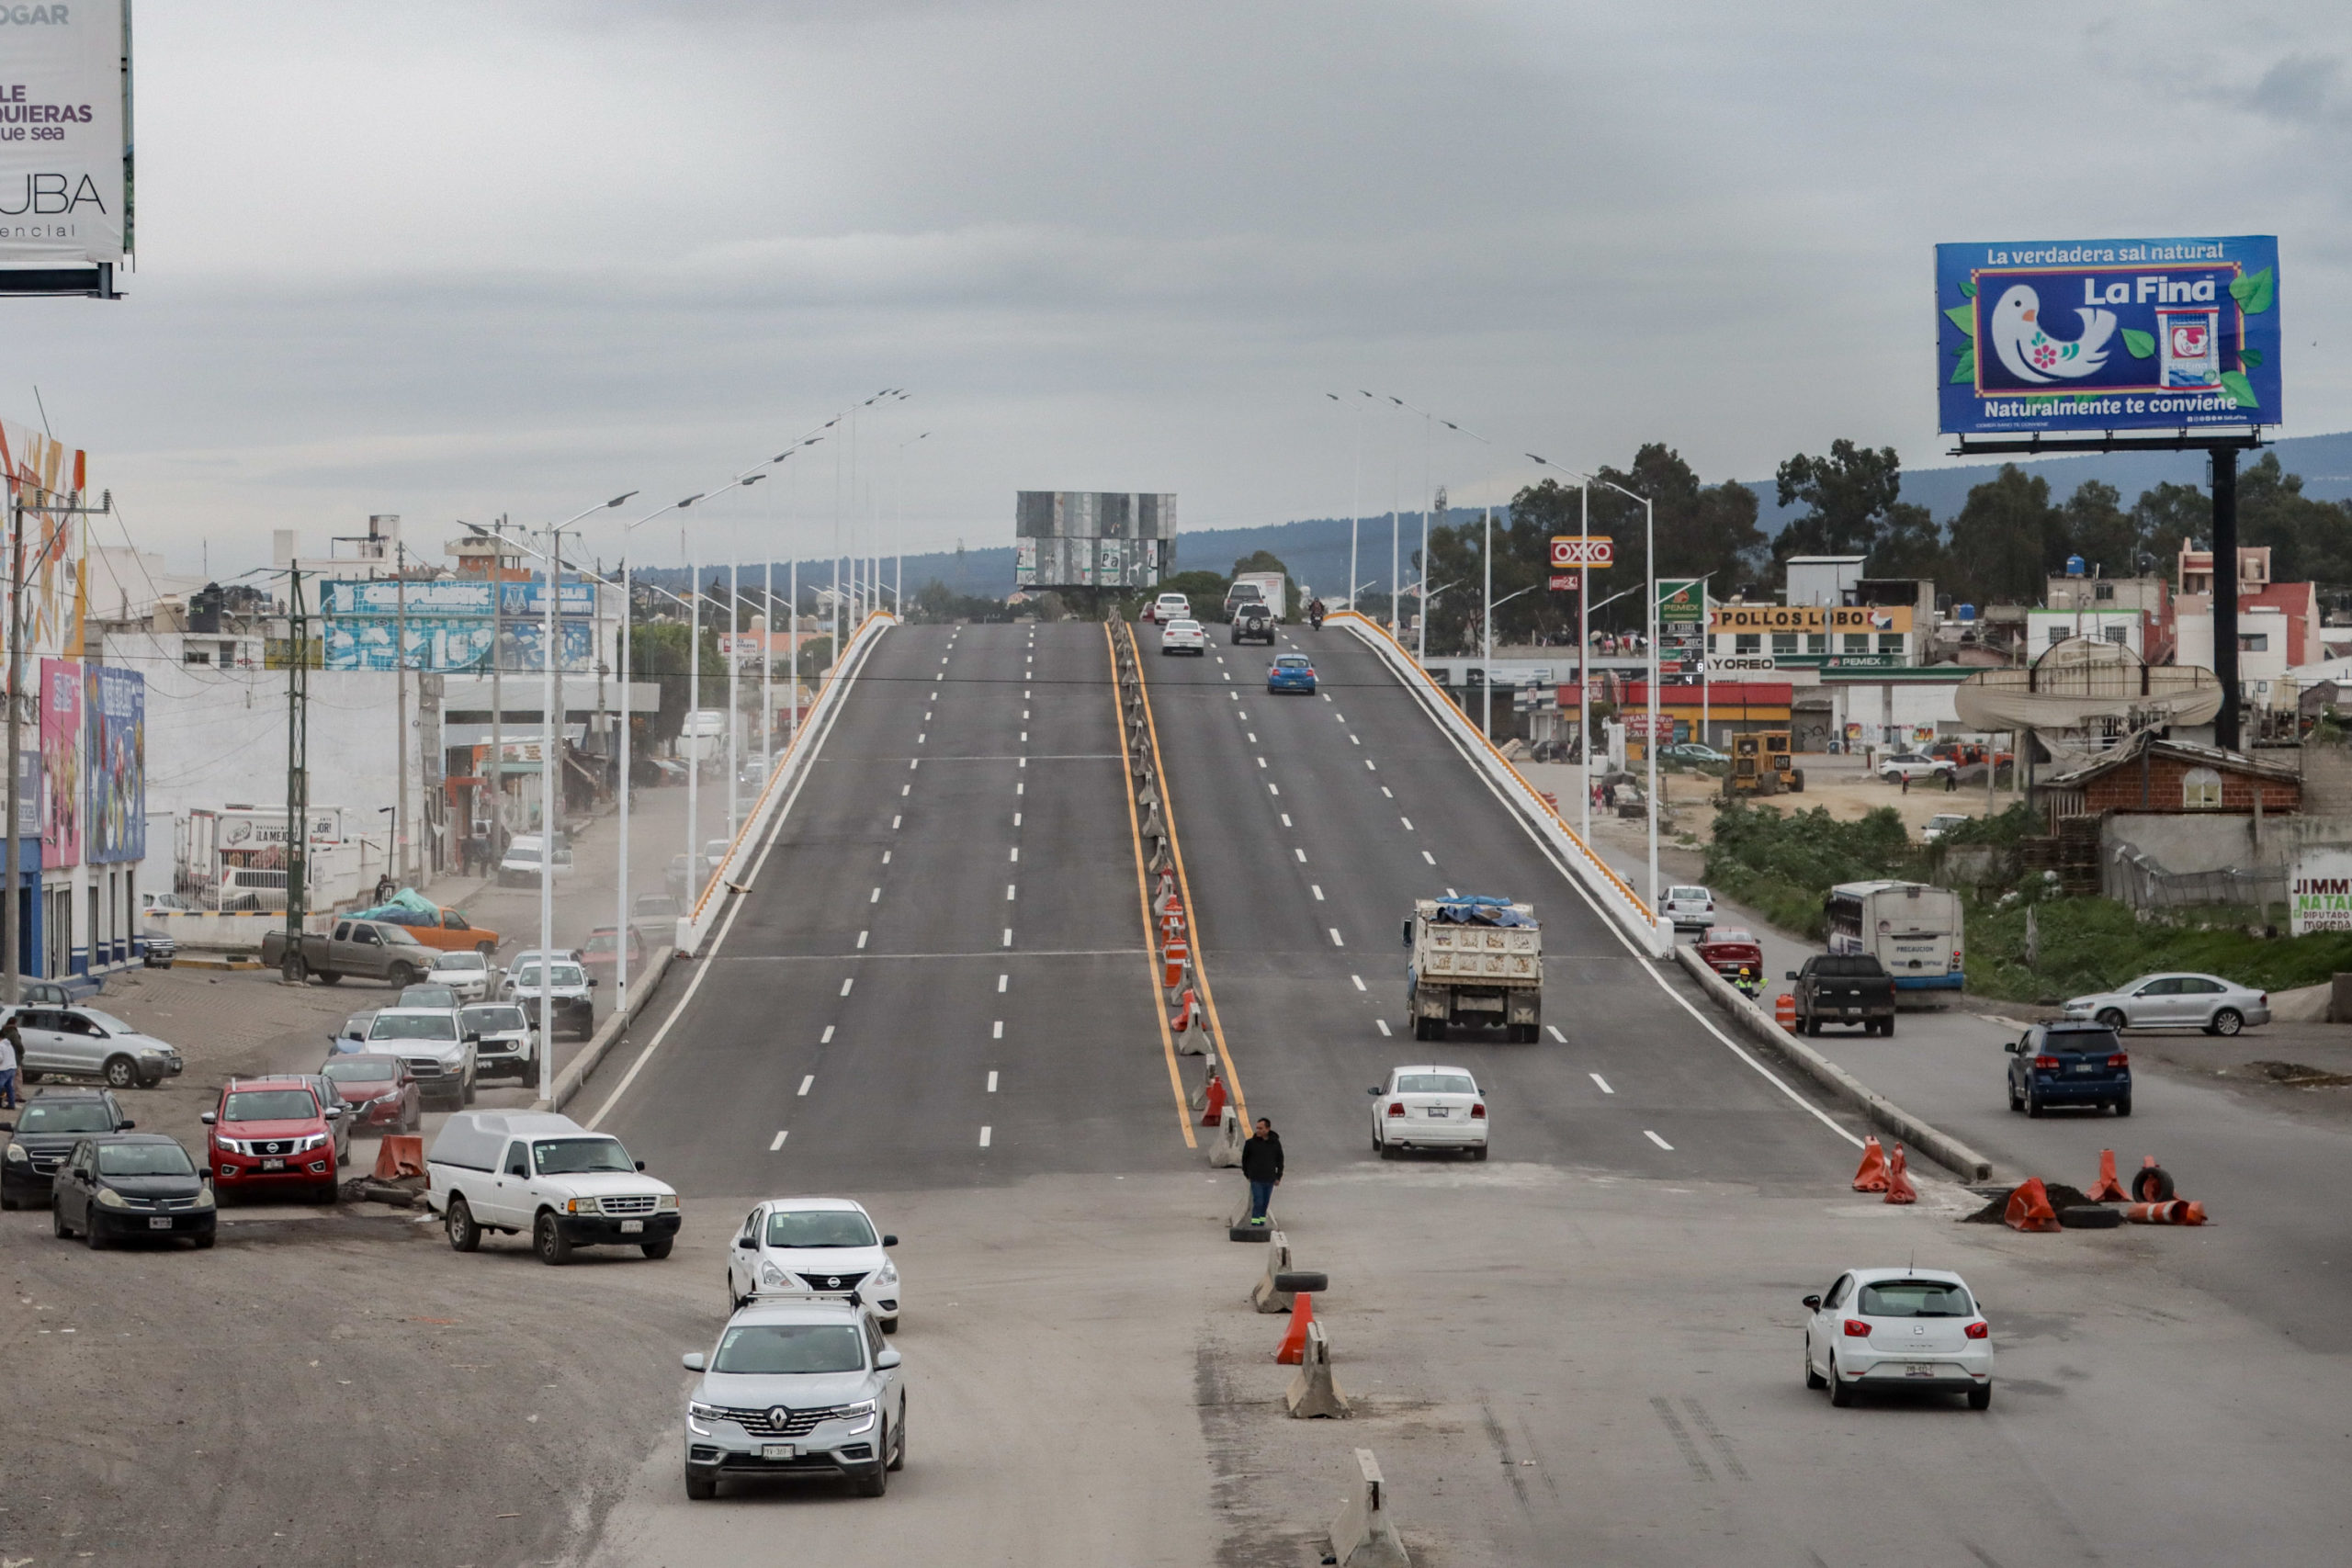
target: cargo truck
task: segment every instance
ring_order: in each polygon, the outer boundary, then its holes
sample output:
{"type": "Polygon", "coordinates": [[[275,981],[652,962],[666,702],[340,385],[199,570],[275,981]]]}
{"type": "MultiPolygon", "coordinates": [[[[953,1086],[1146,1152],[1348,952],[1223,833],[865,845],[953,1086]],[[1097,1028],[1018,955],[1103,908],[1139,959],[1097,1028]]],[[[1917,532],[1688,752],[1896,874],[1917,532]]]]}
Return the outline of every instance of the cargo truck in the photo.
{"type": "Polygon", "coordinates": [[[1532,907],[1503,897],[1469,896],[1418,900],[1403,929],[1404,942],[1412,953],[1408,977],[1408,1009],[1416,1040],[1440,1040],[1451,1025],[1501,1026],[1511,1043],[1534,1043],[1541,1024],[1542,975],[1541,929],[1532,907]]]}

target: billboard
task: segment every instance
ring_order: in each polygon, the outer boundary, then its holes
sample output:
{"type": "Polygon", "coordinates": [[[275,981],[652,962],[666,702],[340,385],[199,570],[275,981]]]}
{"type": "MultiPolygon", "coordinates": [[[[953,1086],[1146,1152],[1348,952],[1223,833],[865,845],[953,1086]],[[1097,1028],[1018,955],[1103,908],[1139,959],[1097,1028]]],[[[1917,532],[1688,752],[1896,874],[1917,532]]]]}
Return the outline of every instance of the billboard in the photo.
{"type": "MultiPolygon", "coordinates": [[[[406,582],[369,579],[322,581],[319,585],[319,607],[325,626],[320,641],[323,669],[334,671],[391,671],[405,665],[409,670],[449,672],[487,669],[494,626],[502,638],[501,669],[526,671],[542,668],[547,591],[539,582],[503,582],[500,622],[492,619],[492,582],[481,580],[439,580],[406,582]],[[395,657],[394,648],[405,623],[405,660],[395,657]]],[[[596,590],[592,582],[566,581],[559,592],[559,661],[566,671],[590,671],[594,668],[596,590]]]]}
{"type": "Polygon", "coordinates": [[[80,863],[83,814],[82,783],[79,769],[83,679],[79,661],[45,658],[40,661],[39,729],[41,765],[41,863],[45,871],[80,863]]]}
{"type": "Polygon", "coordinates": [[[118,263],[131,250],[129,6],[123,0],[85,0],[76,4],[10,5],[0,8],[6,41],[7,73],[0,86],[0,262],[34,264],[118,263]]]}
{"type": "MultiPolygon", "coordinates": [[[[84,599],[85,532],[82,517],[28,509],[26,514],[24,607],[28,655],[60,657],[81,648],[84,599]]],[[[0,467],[10,499],[20,497],[28,507],[83,503],[85,498],[87,457],[82,450],[64,447],[42,433],[0,420],[0,467]]],[[[0,82],[0,95],[9,89],[0,82]]]]}
{"type": "Polygon", "coordinates": [[[1613,540],[1608,536],[1557,536],[1550,539],[1550,562],[1555,570],[1575,568],[1600,569],[1613,565],[1613,540]]]}
{"type": "Polygon", "coordinates": [[[2274,425],[2283,422],[2277,245],[2275,235],[2045,243],[1939,244],[1936,248],[1936,302],[1939,312],[1939,432],[1962,434],[2174,431],[2200,426],[2274,425]]]}
{"type": "Polygon", "coordinates": [[[88,783],[88,802],[84,822],[86,860],[95,864],[141,861],[145,856],[144,734],[144,681],[140,672],[118,667],[93,665],[85,667],[85,754],[84,765],[88,783]]]}
{"type": "Polygon", "coordinates": [[[2312,933],[2352,931],[2352,849],[2314,847],[2302,851],[2292,864],[2290,881],[2290,934],[2298,937],[2312,933]]]}
{"type": "Polygon", "coordinates": [[[1015,584],[1023,590],[1077,586],[1135,589],[1155,587],[1172,568],[1177,525],[1175,497],[1172,493],[1020,491],[1016,497],[1015,584]]]}

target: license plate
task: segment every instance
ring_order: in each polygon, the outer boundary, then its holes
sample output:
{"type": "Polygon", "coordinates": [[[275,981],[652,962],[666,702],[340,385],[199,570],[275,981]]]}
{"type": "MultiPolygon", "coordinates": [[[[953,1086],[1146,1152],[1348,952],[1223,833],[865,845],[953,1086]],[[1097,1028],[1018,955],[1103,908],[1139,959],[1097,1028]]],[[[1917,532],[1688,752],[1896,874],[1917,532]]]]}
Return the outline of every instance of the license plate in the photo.
{"type": "Polygon", "coordinates": [[[1905,1377],[1917,1377],[1933,1378],[1939,1374],[1939,1369],[1935,1363],[1909,1362],[1905,1364],[1905,1377]]]}
{"type": "Polygon", "coordinates": [[[765,1443],[761,1446],[761,1459],[771,1461],[787,1461],[796,1458],[796,1446],[788,1443],[765,1443]]]}
{"type": "Polygon", "coordinates": [[[2092,1073],[2095,1069],[2096,1065],[2091,1063],[2076,1063],[2070,1069],[2073,1073],[2086,1075],[2092,1073]]]}
{"type": "Polygon", "coordinates": [[[266,1158],[261,1161],[261,1169],[265,1171],[283,1171],[287,1167],[287,1162],[281,1158],[266,1158]]]}
{"type": "Polygon", "coordinates": [[[174,1221],[170,1216],[156,1216],[148,1218],[148,1227],[152,1230],[169,1230],[173,1228],[174,1221]]]}
{"type": "Polygon", "coordinates": [[[625,1219],[620,1222],[619,1228],[622,1234],[642,1233],[644,1227],[644,1221],[640,1219],[625,1219]]]}
{"type": "Polygon", "coordinates": [[[1427,1108],[1424,1114],[1430,1119],[1443,1119],[1449,1116],[1450,1112],[1447,1108],[1427,1108]]]}

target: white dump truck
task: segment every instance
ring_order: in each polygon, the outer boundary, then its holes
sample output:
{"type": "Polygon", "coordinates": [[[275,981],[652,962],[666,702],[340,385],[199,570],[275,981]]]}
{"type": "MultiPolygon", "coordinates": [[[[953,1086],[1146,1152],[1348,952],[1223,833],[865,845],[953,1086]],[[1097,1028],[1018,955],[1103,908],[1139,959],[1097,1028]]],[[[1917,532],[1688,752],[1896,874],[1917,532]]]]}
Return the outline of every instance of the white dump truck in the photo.
{"type": "Polygon", "coordinates": [[[1417,1040],[1441,1040],[1450,1025],[1504,1028],[1509,1041],[1529,1043],[1537,1040],[1541,1021],[1542,980],[1541,926],[1531,907],[1504,897],[1467,896],[1418,901],[1404,927],[1404,943],[1412,954],[1408,977],[1408,1012],[1417,1040]]]}

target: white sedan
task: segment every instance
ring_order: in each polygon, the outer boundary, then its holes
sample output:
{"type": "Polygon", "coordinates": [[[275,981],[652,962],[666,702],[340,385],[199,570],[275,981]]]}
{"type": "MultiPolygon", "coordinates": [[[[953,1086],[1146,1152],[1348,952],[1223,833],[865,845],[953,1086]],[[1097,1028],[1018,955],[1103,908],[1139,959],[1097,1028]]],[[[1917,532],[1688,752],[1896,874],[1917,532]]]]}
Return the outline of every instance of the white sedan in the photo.
{"type": "Polygon", "coordinates": [[[2143,976],[2109,992],[2072,998],[2064,1004],[2067,1019],[2092,1019],[2114,1028],[2199,1028],[2211,1034],[2235,1036],[2244,1027],[2271,1022],[2267,993],[2211,975],[2177,973],[2143,976]]]}
{"type": "Polygon", "coordinates": [[[1372,1087],[1372,1145],[1383,1159],[1393,1159],[1400,1149],[1464,1149],[1477,1161],[1487,1159],[1489,1120],[1485,1098],[1469,1071],[1457,1066],[1403,1066],[1393,1070],[1385,1087],[1372,1087]]]}
{"type": "Polygon", "coordinates": [[[1878,1268],[1852,1269],[1841,1274],[1825,1294],[1803,1298],[1810,1313],[1804,1331],[1804,1374],[1807,1388],[1828,1388],[1833,1405],[1849,1406],[1856,1387],[1905,1388],[1932,1393],[1964,1393],[1971,1409],[1988,1409],[1992,1396],[1993,1348],[1989,1325],[1964,1281],[1957,1274],[1937,1269],[1878,1268]]]}
{"type": "Polygon", "coordinates": [[[493,973],[484,954],[473,951],[436,953],[424,983],[448,986],[461,1002],[478,1002],[489,998],[493,980],[493,973]]]}
{"type": "Polygon", "coordinates": [[[1180,652],[1189,652],[1196,656],[1204,656],[1206,648],[1205,631],[1198,621],[1186,618],[1168,622],[1163,628],[1160,640],[1160,653],[1164,656],[1180,652]]]}
{"type": "Polygon", "coordinates": [[[1713,899],[1710,889],[1702,886],[1671,886],[1663,900],[1664,910],[1670,918],[1676,930],[1705,929],[1713,926],[1715,919],[1713,899]]]}
{"type": "Polygon", "coordinates": [[[743,1222],[729,1251],[728,1286],[731,1311],[753,1298],[855,1293],[874,1313],[886,1333],[896,1333],[902,1301],[899,1270],[885,1250],[897,1245],[897,1235],[878,1233],[866,1211],[853,1199],[802,1197],[768,1200],[755,1206],[743,1222]]]}

